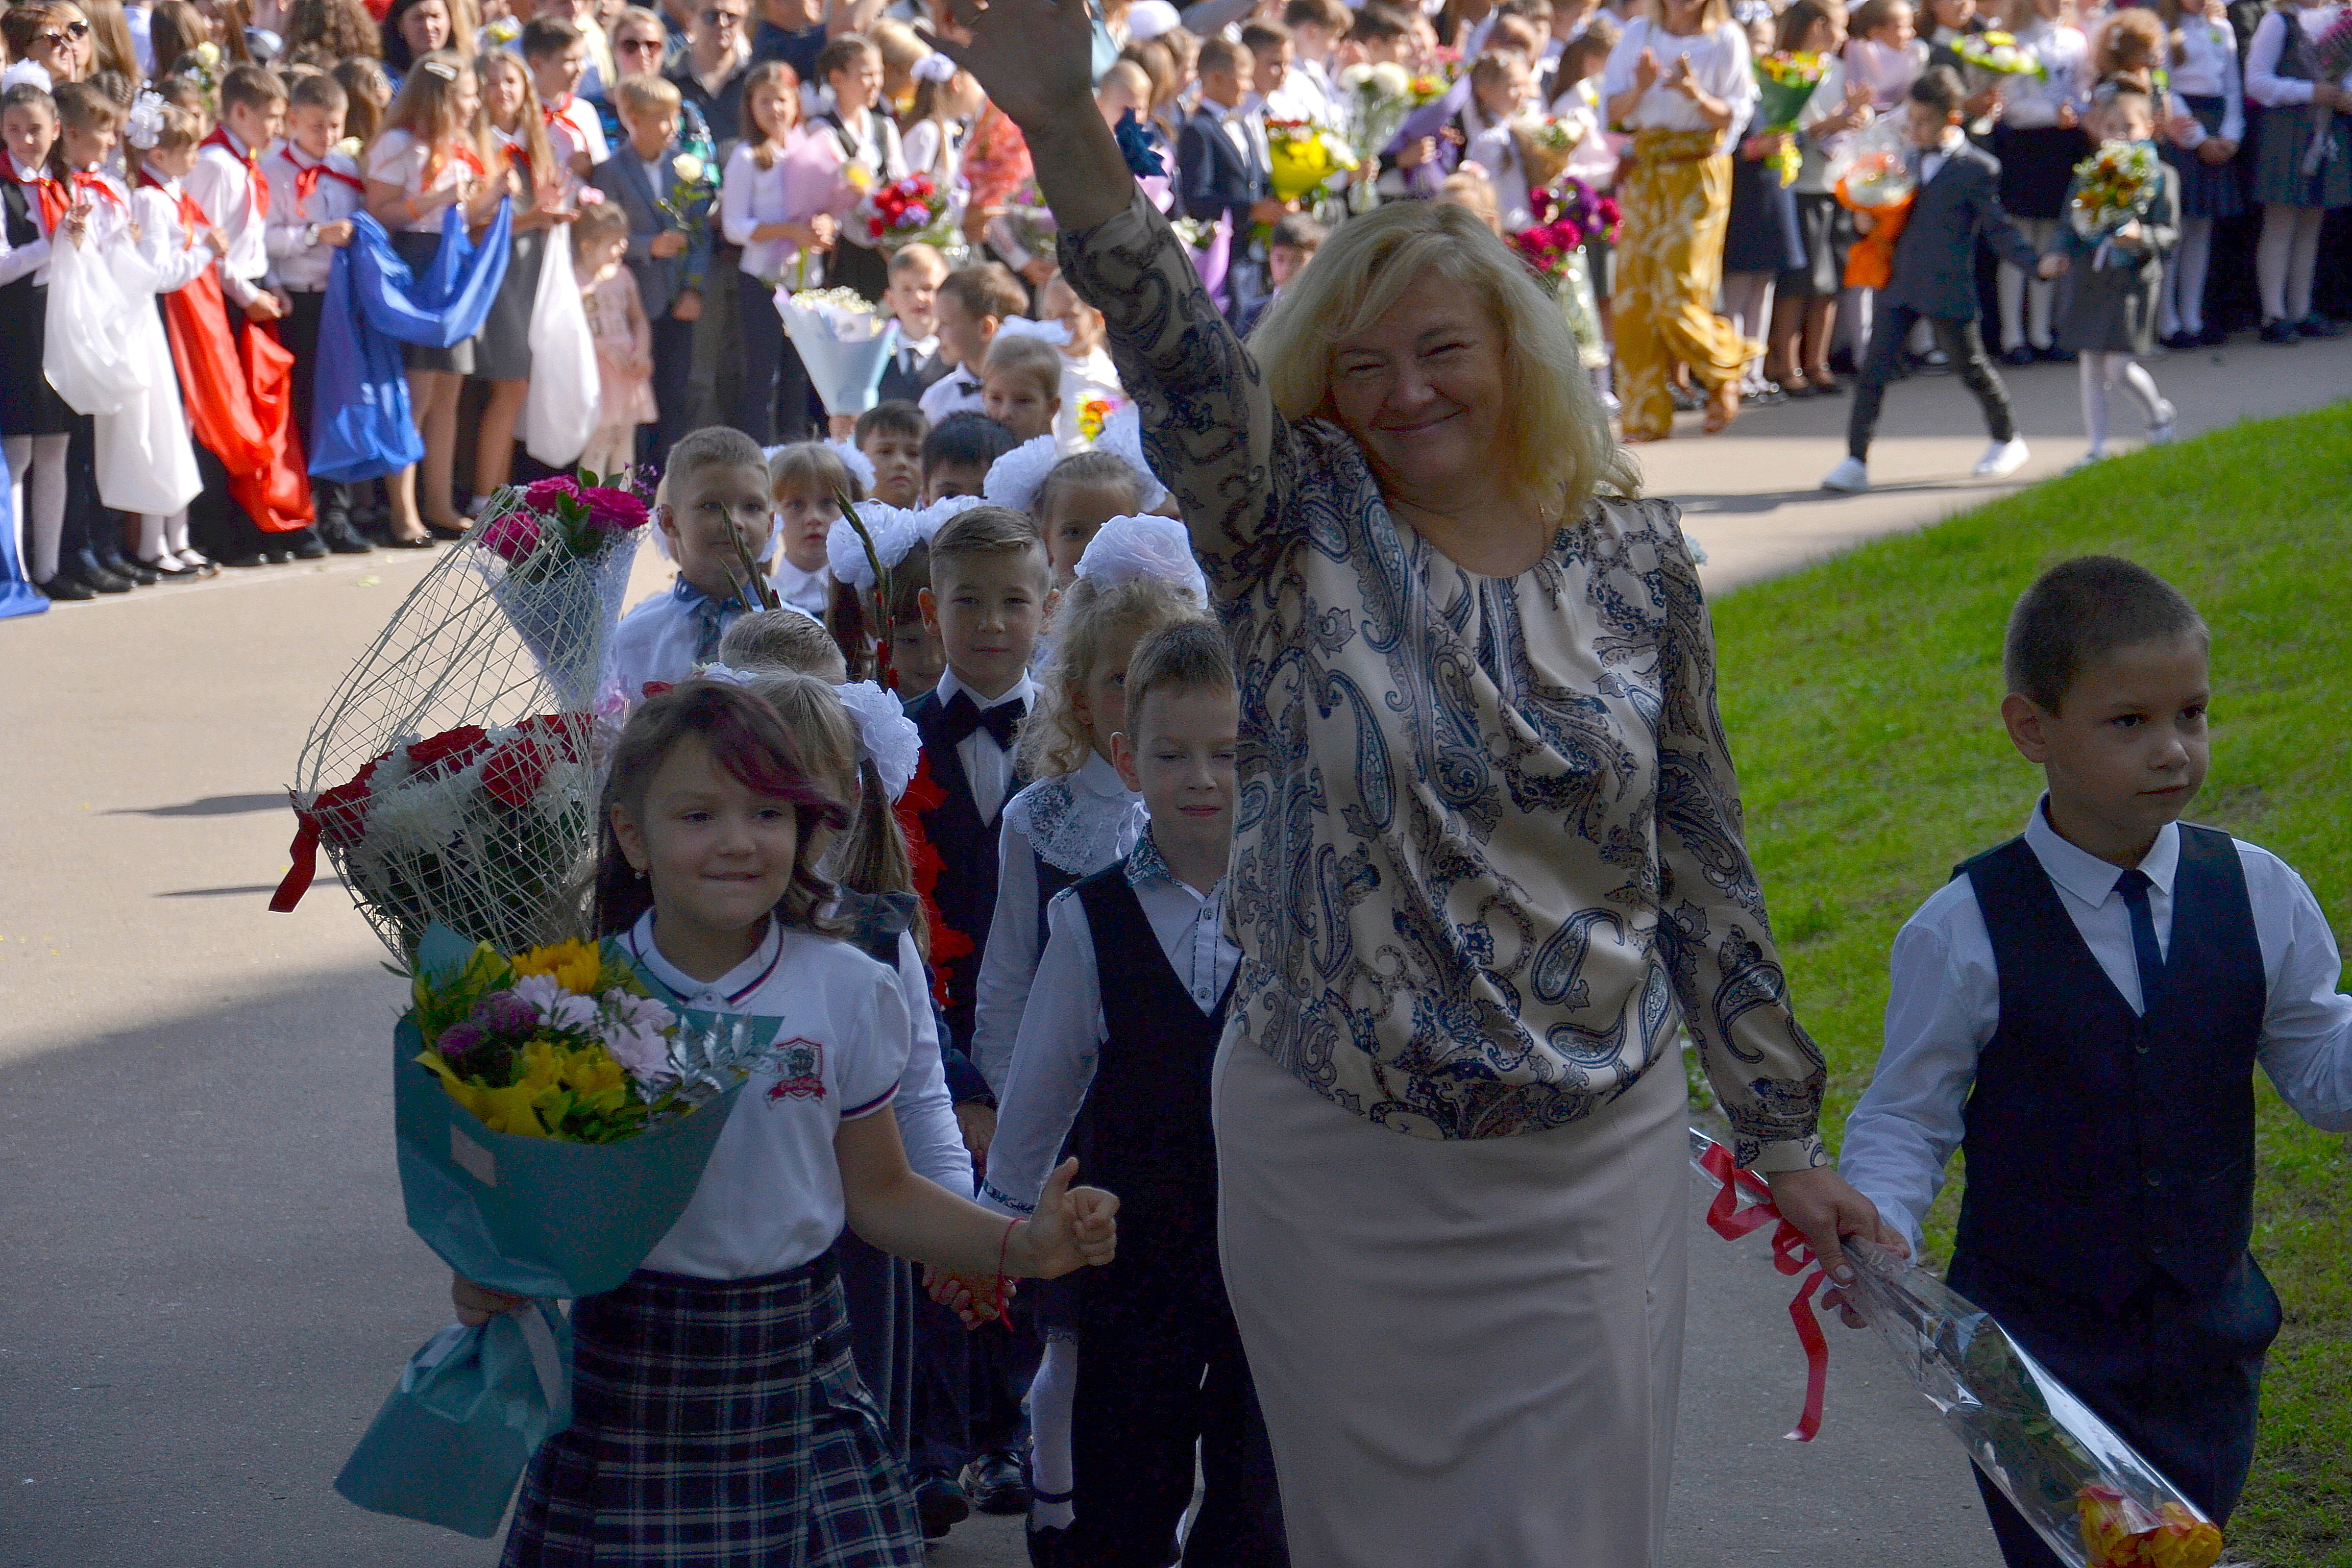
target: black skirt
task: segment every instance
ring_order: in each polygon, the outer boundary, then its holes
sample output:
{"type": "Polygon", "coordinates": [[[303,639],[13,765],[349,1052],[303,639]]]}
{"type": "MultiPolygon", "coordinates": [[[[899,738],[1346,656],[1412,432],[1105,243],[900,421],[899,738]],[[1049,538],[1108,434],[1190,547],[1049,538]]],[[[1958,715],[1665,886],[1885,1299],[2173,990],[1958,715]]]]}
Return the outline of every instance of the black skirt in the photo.
{"type": "Polygon", "coordinates": [[[1807,257],[1794,193],[1781,184],[1779,172],[1767,161],[1733,157],[1731,192],[1723,262],[1725,272],[1779,273],[1805,267],[1807,257]]]}
{"type": "Polygon", "coordinates": [[[532,371],[529,330],[549,230],[541,228],[512,235],[509,260],[498,292],[474,342],[475,363],[473,375],[490,381],[528,381],[532,371]]]}
{"type": "Polygon", "coordinates": [[[2074,167],[2092,151],[2090,140],[2083,130],[2051,127],[2019,130],[1997,127],[1992,147],[2000,163],[2000,195],[2003,207],[2011,217],[2052,220],[2063,218],[2074,167]]]}
{"type": "Polygon", "coordinates": [[[74,415],[47,381],[43,368],[47,286],[35,284],[28,276],[0,288],[0,342],[7,346],[0,355],[0,436],[21,437],[68,433],[74,415]]]}
{"type": "MultiPolygon", "coordinates": [[[[402,342],[403,363],[407,370],[441,371],[467,376],[476,373],[476,339],[470,337],[445,349],[402,342]]],[[[438,230],[431,232],[400,231],[389,236],[395,251],[415,274],[422,274],[430,267],[441,246],[438,230]]]]}
{"type": "Polygon", "coordinates": [[[1843,289],[1843,276],[1850,249],[1856,237],[1851,213],[1831,195],[1804,193],[1794,195],[1798,229],[1803,257],[1802,265],[1781,271],[1777,281],[1776,297],[1786,299],[1834,298],[1843,289]]]}
{"type": "MultiPolygon", "coordinates": [[[[2246,211],[2247,203],[2242,170],[2238,157],[2219,164],[2206,163],[2196,151],[2179,148],[2167,140],[2161,146],[2161,157],[2175,169],[2180,190],[2183,218],[2229,218],[2246,211]]],[[[2179,95],[2179,101],[2193,114],[2209,135],[2217,134],[2226,111],[2225,100],[2220,97],[2179,95]]]]}

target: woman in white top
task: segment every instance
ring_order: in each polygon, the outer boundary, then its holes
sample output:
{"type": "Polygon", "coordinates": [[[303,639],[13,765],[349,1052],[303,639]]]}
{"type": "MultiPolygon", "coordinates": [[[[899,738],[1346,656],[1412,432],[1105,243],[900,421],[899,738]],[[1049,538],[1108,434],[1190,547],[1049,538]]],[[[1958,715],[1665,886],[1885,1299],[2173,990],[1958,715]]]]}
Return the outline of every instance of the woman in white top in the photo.
{"type": "MultiPolygon", "coordinates": [[[[488,223],[509,189],[504,179],[491,179],[477,130],[480,100],[477,76],[468,61],[438,50],[415,61],[363,161],[367,211],[390,231],[394,248],[417,274],[428,268],[438,251],[444,212],[460,206],[470,227],[488,223]]],[[[471,339],[444,350],[403,344],[415,421],[425,443],[423,493],[420,497],[414,466],[387,478],[394,536],[411,539],[422,527],[443,538],[459,538],[466,523],[453,507],[452,477],[458,399],[464,379],[477,369],[471,339]]]]}
{"type": "MultiPolygon", "coordinates": [[[[2073,168],[2092,148],[2079,123],[2087,104],[2089,50],[2085,36],[2069,23],[2074,0],[2011,0],[2008,20],[2020,49],[2040,60],[2046,76],[2012,75],[2002,79],[2003,112],[1990,146],[2000,162],[2000,196],[2004,209],[2037,250],[2047,250],[2064,210],[2073,168]]],[[[2073,359],[2053,343],[2053,284],[2004,260],[1996,274],[2003,359],[2020,367],[2039,358],[2073,359]]]]}
{"type": "Polygon", "coordinates": [[[2254,198],[2264,205],[2257,260],[2265,342],[2293,342],[2302,336],[2330,337],[2343,329],[2312,312],[2310,294],[2326,211],[2352,204],[2352,77],[2321,81],[2312,45],[2346,16],[2346,6],[2323,0],[2274,0],[2273,8],[2258,23],[2244,64],[2244,93],[2264,106],[2253,185],[2254,198]]]}
{"type": "Polygon", "coordinates": [[[1669,437],[1675,410],[1668,379],[1677,360],[1709,389],[1706,429],[1718,432],[1738,416],[1739,377],[1756,346],[1744,342],[1714,310],[1729,209],[1731,174],[1727,135],[1749,112],[1757,95],[1745,32],[1730,19],[1727,0],[1646,0],[1644,14],[1628,24],[1603,72],[1601,90],[1610,122],[1634,132],[1619,190],[1623,231],[1615,254],[1614,319],[1623,438],[1631,444],[1669,437]]]}
{"type": "Polygon", "coordinates": [[[765,446],[810,438],[808,381],[804,367],[784,333],[772,297],[779,286],[799,289],[823,286],[823,260],[836,240],[836,222],[824,209],[835,189],[835,173],[824,160],[808,156],[799,119],[799,78],[788,62],[769,61],[754,66],[744,80],[743,137],[729,156],[720,188],[720,225],[726,241],[742,249],[736,280],[743,370],[730,422],[765,446]]]}
{"type": "Polygon", "coordinates": [[[2165,159],[2174,166],[2180,191],[2180,241],[2165,275],[2159,325],[2167,347],[2185,349],[2221,340],[2208,337],[2203,303],[2215,219],[2237,216],[2246,206],[2245,183],[2236,157],[2245,136],[2246,116],[2236,41],[2224,0],[2158,0],[2158,14],[2170,36],[2169,88],[2179,110],[2158,141],[2165,159]]]}

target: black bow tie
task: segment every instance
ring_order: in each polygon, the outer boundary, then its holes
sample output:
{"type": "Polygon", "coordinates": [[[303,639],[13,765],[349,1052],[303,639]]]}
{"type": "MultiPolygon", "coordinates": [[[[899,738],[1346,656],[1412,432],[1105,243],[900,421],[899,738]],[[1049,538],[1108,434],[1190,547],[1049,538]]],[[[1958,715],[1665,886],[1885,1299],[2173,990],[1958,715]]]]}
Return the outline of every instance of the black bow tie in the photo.
{"type": "Polygon", "coordinates": [[[1011,748],[1016,728],[1025,715],[1026,702],[1017,699],[981,710],[966,691],[960,690],[943,706],[941,726],[945,742],[952,747],[977,731],[986,730],[1002,750],[1011,748]]]}

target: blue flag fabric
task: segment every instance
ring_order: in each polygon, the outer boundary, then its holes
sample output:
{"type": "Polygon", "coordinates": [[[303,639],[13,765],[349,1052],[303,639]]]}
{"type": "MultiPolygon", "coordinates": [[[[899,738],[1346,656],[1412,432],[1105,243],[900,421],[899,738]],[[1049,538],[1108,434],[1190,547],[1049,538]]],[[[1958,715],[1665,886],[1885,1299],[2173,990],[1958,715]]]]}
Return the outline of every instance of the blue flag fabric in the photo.
{"type": "Polygon", "coordinates": [[[18,521],[15,508],[15,486],[4,454],[0,454],[0,618],[43,613],[48,608],[48,598],[30,584],[17,554],[18,521]]]}
{"type": "Polygon", "coordinates": [[[425,446],[415,426],[400,342],[449,348],[478,331],[506,272],[509,251],[510,204],[505,202],[478,242],[467,239],[458,208],[447,209],[439,250],[421,279],[399,258],[383,228],[364,212],[353,215],[353,240],[334,254],[322,312],[310,424],[310,472],[320,479],[352,483],[390,474],[422,460],[425,446]]]}

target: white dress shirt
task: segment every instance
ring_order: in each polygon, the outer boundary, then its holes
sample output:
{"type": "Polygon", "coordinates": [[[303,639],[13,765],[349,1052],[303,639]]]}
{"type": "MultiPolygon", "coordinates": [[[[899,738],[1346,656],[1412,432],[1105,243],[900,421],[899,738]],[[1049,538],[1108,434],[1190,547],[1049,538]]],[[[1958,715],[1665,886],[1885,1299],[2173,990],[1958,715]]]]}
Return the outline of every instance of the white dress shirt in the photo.
{"type": "Polygon", "coordinates": [[[140,250],[154,280],[153,291],[159,295],[175,291],[192,282],[216,259],[206,244],[191,242],[180,212],[181,182],[149,169],[145,172],[161,184],[142,185],[131,194],[131,216],[141,226],[140,250]]]}
{"type": "Polygon", "coordinates": [[[298,199],[297,182],[301,174],[318,164],[291,142],[280,142],[262,162],[268,186],[268,208],[264,237],[274,281],[292,291],[319,292],[326,288],[335,248],[319,242],[317,232],[320,225],[353,216],[362,206],[363,186],[348,183],[361,180],[356,163],[343,154],[331,150],[307,201],[298,199]]]}
{"type": "MultiPolygon", "coordinates": [[[[1991,942],[1969,879],[1961,876],[1946,884],[1904,925],[1893,946],[1885,1047],[1873,1080],[1847,1121],[1839,1169],[1918,1250],[1924,1218],[1943,1184],[1945,1164],[1964,1138],[1963,1115],[1981,1052],[1999,1025],[1999,978],[1991,942]]],[[[2238,842],[2268,989],[2257,1058],[2282,1097],[2306,1121],[2330,1132],[2352,1131],[2352,998],[2336,992],[2340,958],[2326,918],[2302,878],[2269,851],[2238,842]]],[[[2121,869],[2063,839],[2037,804],[2024,836],[2093,957],[2136,1014],[2144,1010],[2127,905],[2114,889],[2121,869]]],[[[2138,868],[2153,883],[2147,900],[2159,951],[2169,952],[2179,827],[2166,826],[2138,868]]]]}
{"type": "MultiPolygon", "coordinates": [[[[2282,107],[2311,103],[2314,85],[2310,79],[2280,76],[2276,70],[2285,47],[2288,13],[2272,9],[2263,15],[2249,44],[2244,64],[2244,93],[2266,107],[2282,107]]],[[[2298,9],[2291,13],[2308,38],[2315,42],[2343,13],[2338,7],[2325,5],[2298,9]]],[[[2352,82],[2352,72],[2337,83],[2352,82]]]]}
{"type": "MultiPolygon", "coordinates": [[[[1013,777],[1013,763],[1008,749],[1001,748],[986,730],[977,730],[959,742],[957,752],[982,823],[993,822],[1007,798],[1013,777]]],[[[1034,682],[1025,672],[1011,689],[995,698],[988,700],[959,680],[951,668],[943,672],[936,689],[939,700],[943,706],[961,691],[982,712],[1016,700],[1034,706],[1036,691],[1034,682]]]]}
{"type": "Polygon", "coordinates": [[[830,600],[834,580],[828,568],[821,566],[814,571],[803,571],[779,554],[770,582],[785,605],[803,612],[814,619],[823,620],[830,600]]]}
{"type": "Polygon", "coordinates": [[[1106,401],[1108,412],[1115,412],[1129,401],[1108,349],[1098,347],[1087,355],[1075,357],[1061,350],[1063,371],[1059,391],[1061,405],[1054,427],[1057,451],[1065,455],[1088,450],[1093,443],[1081,431],[1082,405],[1088,398],[1098,397],[1106,401]]]}
{"type": "Polygon", "coordinates": [[[1000,864],[996,900],[975,988],[976,1009],[969,1057],[992,1089],[1002,1095],[1041,953],[1039,865],[1041,857],[1074,877],[1088,876],[1125,858],[1140,837],[1148,818],[1140,795],[1129,790],[1112,764],[1094,753],[1076,774],[1030,784],[1007,805],[1000,831],[1000,864]]]}
{"type": "Polygon", "coordinates": [[[1960,126],[1948,126],[1936,147],[1925,151],[1921,155],[1917,174],[1917,184],[1923,187],[1932,181],[1966,142],[1965,133],[1960,126]]]}
{"type": "MultiPolygon", "coordinates": [[[[2242,75],[2234,34],[2228,23],[2184,16],[2180,24],[2181,57],[2169,72],[2169,89],[2181,97],[2221,98],[2224,101],[2223,121],[2216,134],[2233,142],[2243,139],[2246,121],[2242,75]]],[[[2192,149],[2205,139],[2201,130],[2184,145],[2192,149]]]]}
{"type": "Polygon", "coordinates": [[[935,426],[955,413],[969,411],[985,413],[982,382],[965,367],[957,367],[926,389],[920,400],[921,411],[930,425],[935,426]]]}
{"type": "Polygon", "coordinates": [[[5,155],[8,177],[24,184],[29,219],[43,237],[30,244],[10,247],[4,232],[0,232],[0,285],[6,285],[30,273],[37,286],[47,286],[50,256],[50,237],[42,214],[39,186],[47,176],[46,169],[25,170],[11,152],[5,155]]]}
{"type": "Polygon", "coordinates": [[[231,306],[240,311],[258,295],[270,264],[265,240],[268,195],[255,190],[244,143],[224,126],[222,132],[233,146],[207,145],[201,147],[193,169],[184,181],[184,186],[222,235],[227,247],[219,268],[224,294],[231,306]]]}
{"type": "MultiPolygon", "coordinates": [[[[1048,907],[1049,935],[1003,1094],[980,1201],[1006,1214],[1031,1214],[1083,1105],[1108,1035],[1090,924],[1074,889],[1065,889],[1048,907]]],[[[1204,894],[1171,876],[1147,835],[1129,861],[1128,879],[1168,963],[1203,1016],[1213,1015],[1239,963],[1240,950],[1223,938],[1223,880],[1204,894]]]]}

